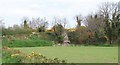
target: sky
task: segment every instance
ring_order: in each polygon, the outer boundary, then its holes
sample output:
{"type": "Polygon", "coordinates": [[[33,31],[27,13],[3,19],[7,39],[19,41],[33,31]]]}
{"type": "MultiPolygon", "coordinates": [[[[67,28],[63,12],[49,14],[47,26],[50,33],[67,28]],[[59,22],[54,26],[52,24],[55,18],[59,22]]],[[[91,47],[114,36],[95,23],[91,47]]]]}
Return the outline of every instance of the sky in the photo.
{"type": "Polygon", "coordinates": [[[5,24],[6,27],[13,26],[15,24],[20,24],[22,23],[22,19],[25,17],[27,17],[31,19],[32,18],[38,18],[38,17],[42,18],[46,17],[46,19],[47,19],[49,23],[49,28],[53,23],[53,18],[55,17],[62,18],[66,18],[67,20],[68,25],[67,26],[68,28],[73,27],[76,25],[75,22],[75,16],[81,14],[83,16],[87,16],[89,14],[94,13],[98,10],[98,6],[102,4],[100,3],[107,2],[117,2],[120,0],[0,0],[0,20],[2,19],[5,24]]]}

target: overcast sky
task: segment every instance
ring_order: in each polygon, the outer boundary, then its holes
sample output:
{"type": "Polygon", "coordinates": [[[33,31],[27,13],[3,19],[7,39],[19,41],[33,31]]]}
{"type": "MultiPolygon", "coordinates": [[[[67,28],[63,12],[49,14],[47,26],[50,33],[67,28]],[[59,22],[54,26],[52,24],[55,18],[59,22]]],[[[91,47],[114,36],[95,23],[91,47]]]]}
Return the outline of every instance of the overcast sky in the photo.
{"type": "Polygon", "coordinates": [[[11,26],[15,24],[21,24],[22,22],[22,18],[25,17],[33,18],[42,17],[40,18],[46,17],[46,18],[49,22],[51,26],[52,22],[52,19],[55,17],[59,17],[61,18],[66,17],[68,21],[67,23],[69,23],[69,26],[66,27],[74,27],[75,23],[74,16],[81,14],[83,15],[81,16],[85,16],[92,13],[94,13],[99,9],[97,9],[100,4],[104,2],[117,2],[120,0],[0,0],[0,19],[4,19],[5,26],[11,26]]]}

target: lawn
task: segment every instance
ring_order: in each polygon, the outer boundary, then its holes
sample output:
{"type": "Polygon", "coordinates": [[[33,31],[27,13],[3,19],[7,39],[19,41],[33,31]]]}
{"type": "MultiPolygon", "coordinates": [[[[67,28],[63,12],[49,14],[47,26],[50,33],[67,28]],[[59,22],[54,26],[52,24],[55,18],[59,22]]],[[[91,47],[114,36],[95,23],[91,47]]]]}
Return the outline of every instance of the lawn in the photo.
{"type": "Polygon", "coordinates": [[[27,47],[19,48],[15,48],[13,49],[18,49],[25,53],[29,54],[33,51],[37,53],[41,53],[49,58],[54,58],[56,57],[62,60],[63,58],[63,60],[67,60],[67,62],[72,63],[118,63],[118,47],[102,47],[86,46],[87,47],[82,46],[78,47],[80,46],[74,47],[62,47],[56,46],[58,47],[27,47]]]}

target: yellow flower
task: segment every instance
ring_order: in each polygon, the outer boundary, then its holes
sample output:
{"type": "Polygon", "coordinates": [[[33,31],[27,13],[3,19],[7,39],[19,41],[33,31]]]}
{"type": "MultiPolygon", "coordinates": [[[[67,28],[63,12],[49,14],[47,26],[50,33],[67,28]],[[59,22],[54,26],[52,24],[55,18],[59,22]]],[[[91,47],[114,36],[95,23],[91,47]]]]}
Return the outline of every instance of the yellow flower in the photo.
{"type": "Polygon", "coordinates": [[[12,54],[11,57],[14,57],[16,55],[12,54]]]}
{"type": "Polygon", "coordinates": [[[32,51],[32,54],[36,53],[32,51]]]}
{"type": "Polygon", "coordinates": [[[32,55],[34,56],[35,54],[36,53],[32,51],[32,55]]]}
{"type": "Polygon", "coordinates": [[[39,57],[40,56],[43,54],[39,53],[39,57]]]}
{"type": "Polygon", "coordinates": [[[25,57],[30,58],[32,57],[29,55],[25,57]]]}
{"type": "Polygon", "coordinates": [[[29,58],[31,58],[30,54],[28,57],[29,58]]]}
{"type": "Polygon", "coordinates": [[[16,56],[20,54],[14,54],[16,56]]]}
{"type": "Polygon", "coordinates": [[[36,53],[32,51],[32,54],[34,54],[36,53]]]}
{"type": "Polygon", "coordinates": [[[20,54],[12,54],[11,56],[13,57],[18,55],[20,54]]]}
{"type": "Polygon", "coordinates": [[[9,50],[11,48],[8,47],[7,49],[9,50]]]}

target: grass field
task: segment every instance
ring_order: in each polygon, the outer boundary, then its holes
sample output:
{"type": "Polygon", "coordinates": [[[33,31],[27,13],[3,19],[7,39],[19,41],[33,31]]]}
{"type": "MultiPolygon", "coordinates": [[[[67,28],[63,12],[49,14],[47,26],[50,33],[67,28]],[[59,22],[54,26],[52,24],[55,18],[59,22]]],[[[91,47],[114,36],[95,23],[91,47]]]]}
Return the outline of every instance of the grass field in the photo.
{"type": "Polygon", "coordinates": [[[18,49],[25,53],[29,54],[33,51],[37,53],[41,53],[49,58],[54,58],[56,57],[60,59],[67,60],[68,63],[118,63],[118,47],[91,47],[93,46],[89,47],[91,46],[86,47],[82,46],[80,47],[30,47],[16,48],[14,49],[18,49]]]}

